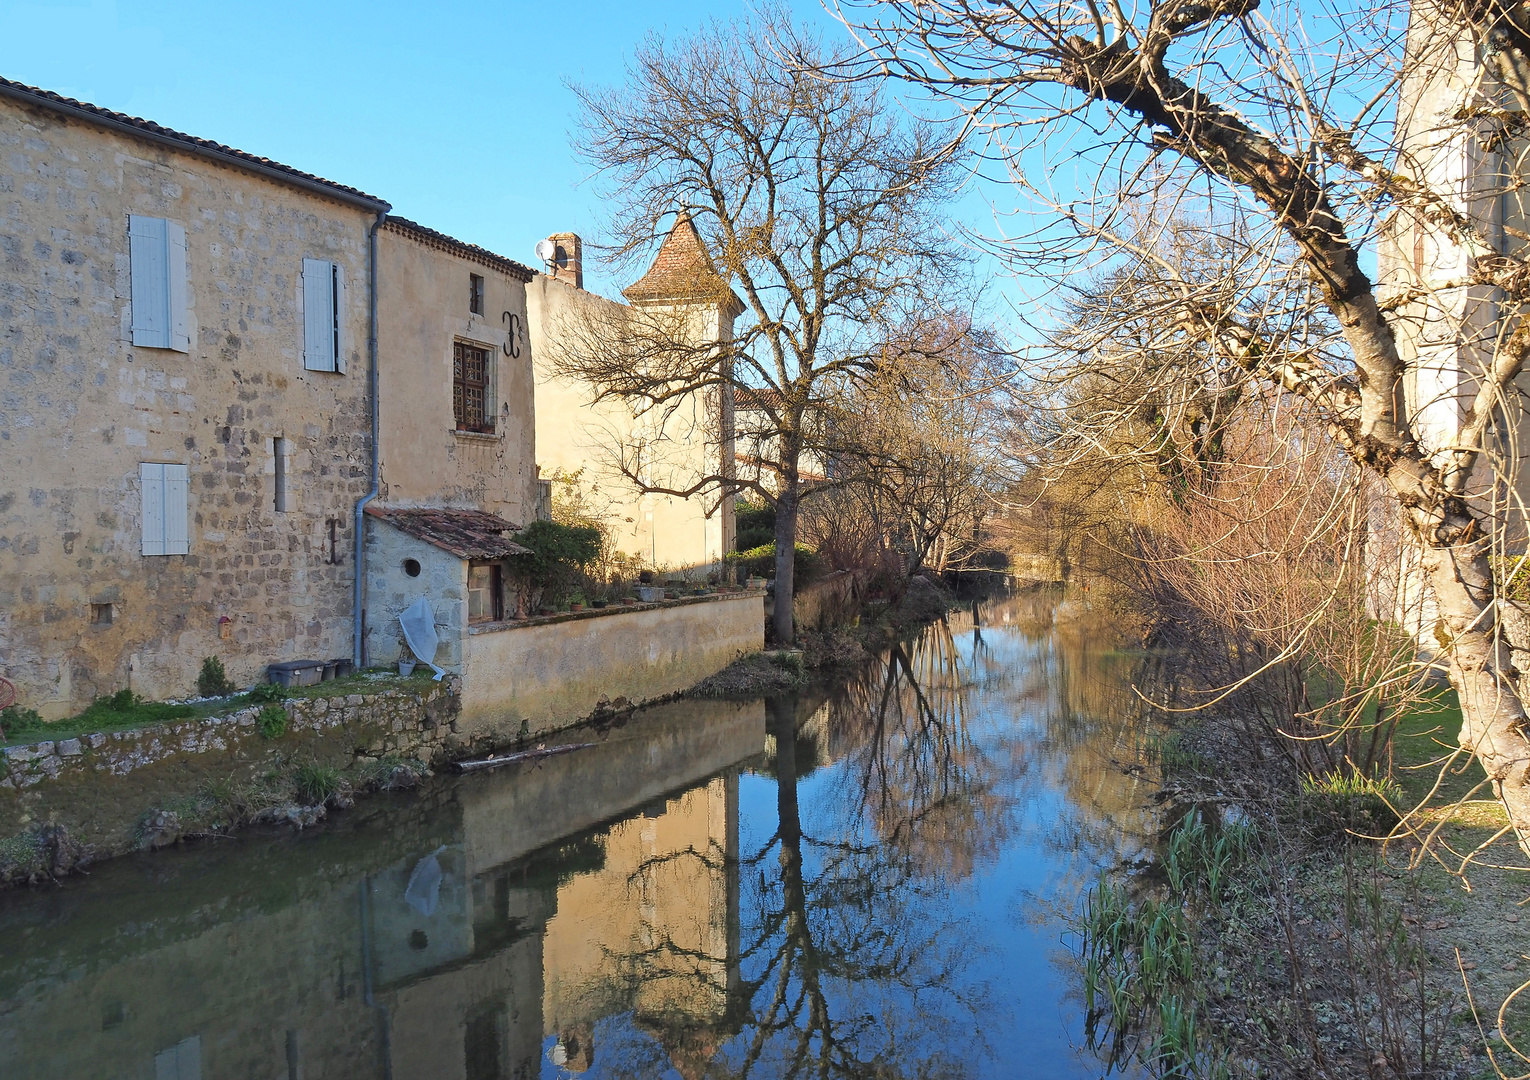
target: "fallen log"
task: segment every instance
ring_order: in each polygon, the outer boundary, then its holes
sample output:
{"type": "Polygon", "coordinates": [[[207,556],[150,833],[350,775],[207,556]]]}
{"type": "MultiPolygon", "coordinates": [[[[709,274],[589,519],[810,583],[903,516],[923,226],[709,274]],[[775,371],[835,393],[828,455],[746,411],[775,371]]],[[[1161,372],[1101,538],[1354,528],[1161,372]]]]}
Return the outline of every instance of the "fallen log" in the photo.
{"type": "Polygon", "coordinates": [[[548,747],[540,746],[536,749],[501,755],[491,755],[486,758],[455,762],[451,766],[456,772],[463,773],[496,768],[506,765],[537,760],[595,746],[595,743],[574,743],[548,747]]]}

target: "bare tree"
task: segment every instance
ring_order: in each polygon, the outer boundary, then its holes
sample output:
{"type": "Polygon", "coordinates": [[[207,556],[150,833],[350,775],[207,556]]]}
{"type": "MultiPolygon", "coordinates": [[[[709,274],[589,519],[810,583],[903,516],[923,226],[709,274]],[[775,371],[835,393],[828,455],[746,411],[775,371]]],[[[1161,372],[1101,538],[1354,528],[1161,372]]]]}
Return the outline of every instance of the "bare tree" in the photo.
{"type": "Polygon", "coordinates": [[[675,482],[627,454],[624,470],[647,490],[687,496],[748,490],[776,507],[776,639],[787,644],[793,637],[794,552],[799,504],[830,480],[803,478],[801,464],[825,384],[875,370],[885,331],[961,280],[962,262],[935,211],[952,189],[953,166],[938,128],[911,120],[874,85],[823,80],[815,75],[844,59],[775,11],[740,24],[717,24],[675,43],[654,36],[636,51],[625,85],[617,89],[576,88],[584,112],[579,147],[596,169],[611,208],[615,258],[646,252],[676,218],[696,232],[708,263],[695,267],[695,300],[738,307],[743,317],[731,338],[698,338],[692,306],[640,302],[620,323],[567,334],[553,366],[626,400],[647,423],[646,445],[663,444],[666,421],[699,395],[715,395],[720,415],[731,408],[734,390],[751,393],[768,428],[768,451],[739,470],[726,452],[715,469],[675,482]]]}
{"type": "Polygon", "coordinates": [[[1493,564],[1522,534],[1513,487],[1519,407],[1514,385],[1530,350],[1530,323],[1523,316],[1527,280],[1514,226],[1481,216],[1494,200],[1479,179],[1496,168],[1452,174],[1427,146],[1456,146],[1460,161],[1501,161],[1500,147],[1522,127],[1530,41],[1523,9],[1496,3],[1385,5],[1360,11],[1285,8],[1266,16],[1252,0],[1155,0],[1132,9],[1085,0],[1051,6],[1023,0],[893,0],[865,14],[843,10],[873,58],[872,70],[911,80],[957,104],[1016,184],[1037,196],[1043,213],[1030,240],[1007,248],[1016,255],[1089,269],[1089,252],[1153,267],[1166,287],[1151,306],[1164,337],[1190,341],[1310,406],[1329,440],[1382,485],[1416,550],[1438,618],[1435,630],[1465,715],[1459,743],[1481,763],[1525,849],[1530,852],[1530,742],[1525,705],[1503,629],[1503,598],[1493,564]],[[1127,210],[1152,202],[1154,221],[1165,223],[1193,196],[1245,228],[1233,274],[1202,282],[1133,236],[1127,210]],[[1450,328],[1452,383],[1443,403],[1459,417],[1443,438],[1427,419],[1437,404],[1400,341],[1429,341],[1407,325],[1421,304],[1450,328]],[[1403,233],[1416,241],[1400,294],[1383,295],[1364,270],[1363,248],[1374,237],[1403,233]],[[1032,164],[1069,162],[1083,178],[1077,193],[1053,195],[1032,164]],[[1473,288],[1491,290],[1497,319],[1473,319],[1453,297],[1473,288]],[[1328,316],[1337,332],[1331,348],[1308,339],[1314,309],[1328,316]],[[1409,107],[1447,89],[1452,101],[1429,115],[1427,134],[1409,107]],[[1432,279],[1441,252],[1454,252],[1453,281],[1432,279]],[[1484,58],[1461,78],[1462,57],[1484,58]]]}

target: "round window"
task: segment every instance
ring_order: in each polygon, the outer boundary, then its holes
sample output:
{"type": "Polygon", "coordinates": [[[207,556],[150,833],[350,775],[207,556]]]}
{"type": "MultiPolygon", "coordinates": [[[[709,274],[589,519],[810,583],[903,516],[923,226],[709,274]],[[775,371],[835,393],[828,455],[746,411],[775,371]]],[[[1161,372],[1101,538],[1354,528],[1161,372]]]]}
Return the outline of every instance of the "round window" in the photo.
{"type": "Polygon", "coordinates": [[[418,560],[412,558],[404,559],[403,568],[406,574],[411,577],[418,577],[421,572],[421,565],[418,560]]]}

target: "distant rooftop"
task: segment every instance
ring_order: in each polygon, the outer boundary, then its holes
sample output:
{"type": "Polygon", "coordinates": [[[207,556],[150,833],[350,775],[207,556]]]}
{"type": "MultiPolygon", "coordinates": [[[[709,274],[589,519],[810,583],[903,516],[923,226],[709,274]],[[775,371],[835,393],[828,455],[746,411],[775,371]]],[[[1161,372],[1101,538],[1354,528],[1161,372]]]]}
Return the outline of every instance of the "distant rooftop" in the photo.
{"type": "Polygon", "coordinates": [[[53,92],[0,78],[0,96],[82,120],[144,140],[188,152],[287,184],[323,194],[376,212],[390,210],[390,204],[380,198],[275,161],[165,127],[154,122],[61,96],[53,92]]]}
{"type": "Polygon", "coordinates": [[[743,305],[724,279],[717,272],[689,213],[681,211],[650,267],[643,277],[623,291],[623,296],[634,303],[667,301],[710,302],[742,312],[743,305]]]}

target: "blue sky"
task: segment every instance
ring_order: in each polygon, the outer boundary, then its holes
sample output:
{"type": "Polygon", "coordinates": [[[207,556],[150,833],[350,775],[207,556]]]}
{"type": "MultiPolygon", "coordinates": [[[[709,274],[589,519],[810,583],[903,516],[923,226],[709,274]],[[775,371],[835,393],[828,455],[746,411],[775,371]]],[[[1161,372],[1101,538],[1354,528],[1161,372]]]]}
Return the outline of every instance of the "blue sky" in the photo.
{"type": "MultiPolygon", "coordinates": [[[[532,265],[536,240],[565,229],[598,238],[599,205],[568,145],[575,105],[564,81],[620,82],[626,56],[649,30],[680,34],[711,18],[743,13],[743,3],[471,2],[416,4],[346,0],[183,2],[14,2],[0,0],[0,75],[278,160],[387,199],[401,215],[532,265]]],[[[803,17],[826,22],[818,3],[799,3],[803,17]]],[[[616,286],[597,274],[589,284],[609,294],[616,286]]]]}

